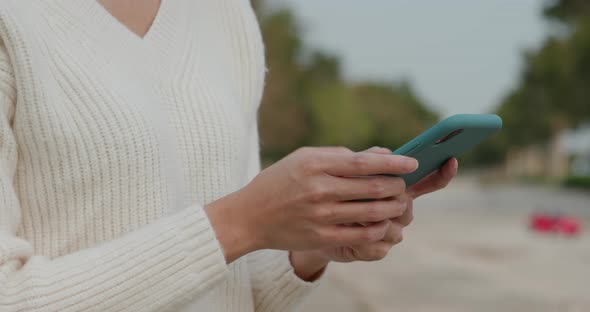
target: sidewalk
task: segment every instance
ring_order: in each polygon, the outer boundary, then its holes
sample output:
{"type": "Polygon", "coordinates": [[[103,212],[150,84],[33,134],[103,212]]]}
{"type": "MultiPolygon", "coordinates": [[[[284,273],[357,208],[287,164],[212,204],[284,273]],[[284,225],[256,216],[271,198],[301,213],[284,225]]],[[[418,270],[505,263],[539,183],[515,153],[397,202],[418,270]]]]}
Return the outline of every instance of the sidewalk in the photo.
{"type": "Polygon", "coordinates": [[[387,258],[379,262],[370,263],[332,264],[321,289],[310,300],[304,311],[350,312],[413,311],[419,312],[504,311],[566,312],[590,311],[590,247],[589,222],[585,222],[584,235],[576,239],[538,235],[528,232],[526,225],[528,213],[536,208],[559,207],[563,210],[573,212],[590,220],[590,194],[518,186],[480,187],[472,180],[457,181],[447,190],[415,202],[415,221],[405,232],[404,242],[393,249],[387,258]]]}

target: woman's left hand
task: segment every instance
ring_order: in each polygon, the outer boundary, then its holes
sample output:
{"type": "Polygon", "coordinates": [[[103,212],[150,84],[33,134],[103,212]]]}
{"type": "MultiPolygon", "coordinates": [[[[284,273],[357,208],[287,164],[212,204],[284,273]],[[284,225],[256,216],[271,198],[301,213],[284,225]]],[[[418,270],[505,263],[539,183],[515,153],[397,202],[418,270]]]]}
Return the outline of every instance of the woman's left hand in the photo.
{"type": "MultiPolygon", "coordinates": [[[[391,200],[403,201],[406,205],[406,209],[403,215],[394,219],[390,219],[389,228],[384,238],[380,241],[368,245],[350,246],[345,246],[316,250],[291,252],[291,261],[295,269],[296,274],[305,280],[312,280],[318,277],[327,263],[331,261],[340,262],[367,261],[374,261],[383,259],[388,253],[391,248],[403,240],[403,228],[409,225],[413,219],[413,200],[425,194],[433,192],[446,187],[449,183],[457,174],[458,163],[456,159],[452,158],[440,169],[407,189],[405,194],[396,198],[391,200]]],[[[365,152],[388,154],[392,152],[385,148],[373,147],[365,152]]]]}

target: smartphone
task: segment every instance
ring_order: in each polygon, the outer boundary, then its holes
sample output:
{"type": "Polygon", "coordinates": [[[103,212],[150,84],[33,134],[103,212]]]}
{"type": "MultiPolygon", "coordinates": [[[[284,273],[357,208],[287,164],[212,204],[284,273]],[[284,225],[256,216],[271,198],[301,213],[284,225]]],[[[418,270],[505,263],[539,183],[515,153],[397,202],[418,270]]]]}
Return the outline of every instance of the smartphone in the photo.
{"type": "Polygon", "coordinates": [[[415,158],[419,163],[419,168],[413,173],[398,176],[405,180],[407,186],[409,187],[443,166],[451,157],[458,157],[484,140],[500,130],[502,126],[502,120],[499,116],[492,114],[461,114],[448,117],[394,151],[391,153],[397,155],[403,155],[415,158]]]}

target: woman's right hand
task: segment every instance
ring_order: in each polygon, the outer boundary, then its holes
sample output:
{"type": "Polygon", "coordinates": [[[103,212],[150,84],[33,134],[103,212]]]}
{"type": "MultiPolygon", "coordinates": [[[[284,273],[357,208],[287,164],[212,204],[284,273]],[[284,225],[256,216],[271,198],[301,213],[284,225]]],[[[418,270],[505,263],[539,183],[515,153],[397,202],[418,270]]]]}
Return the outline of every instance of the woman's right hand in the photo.
{"type": "Polygon", "coordinates": [[[413,172],[418,166],[416,159],[402,156],[377,154],[368,152],[354,152],[346,148],[336,147],[301,148],[264,170],[242,189],[207,205],[205,209],[222,247],[228,263],[250,252],[261,249],[304,250],[337,246],[358,245],[379,241],[384,237],[390,226],[389,219],[401,216],[406,209],[405,202],[397,197],[405,194],[405,182],[401,179],[377,174],[404,174],[413,172]],[[366,198],[379,199],[375,201],[353,201],[366,198]],[[352,223],[362,223],[368,226],[346,226],[352,223]]]}

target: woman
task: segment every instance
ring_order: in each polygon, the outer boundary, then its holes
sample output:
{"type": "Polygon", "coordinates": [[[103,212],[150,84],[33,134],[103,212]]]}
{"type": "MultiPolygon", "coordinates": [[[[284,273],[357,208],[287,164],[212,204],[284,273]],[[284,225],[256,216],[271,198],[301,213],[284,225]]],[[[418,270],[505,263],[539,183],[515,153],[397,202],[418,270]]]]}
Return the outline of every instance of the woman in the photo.
{"type": "Polygon", "coordinates": [[[455,159],[425,181],[407,191],[400,179],[383,177],[349,178],[380,173],[403,173],[415,170],[415,159],[387,155],[389,150],[376,148],[358,154],[344,148],[303,148],[260,173],[256,114],[263,89],[264,72],[263,47],[255,17],[247,0],[143,0],[62,0],[58,1],[6,0],[0,6],[0,311],[286,311],[294,309],[313,288],[329,261],[380,260],[401,238],[401,230],[412,220],[412,198],[445,186],[457,171],[455,159]],[[364,198],[379,198],[372,202],[350,201],[364,198]]]}

